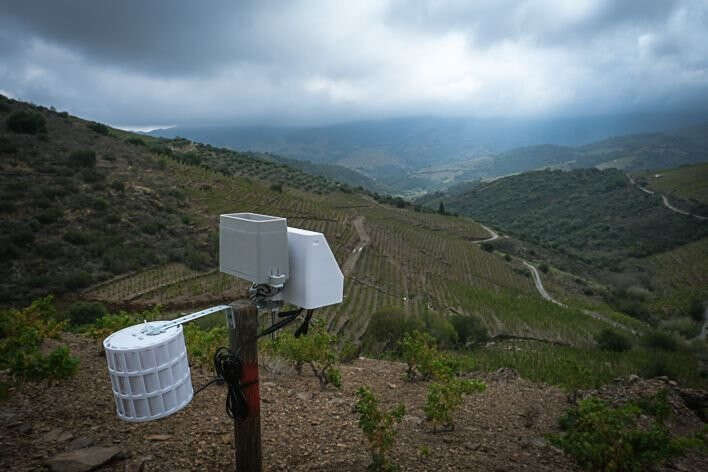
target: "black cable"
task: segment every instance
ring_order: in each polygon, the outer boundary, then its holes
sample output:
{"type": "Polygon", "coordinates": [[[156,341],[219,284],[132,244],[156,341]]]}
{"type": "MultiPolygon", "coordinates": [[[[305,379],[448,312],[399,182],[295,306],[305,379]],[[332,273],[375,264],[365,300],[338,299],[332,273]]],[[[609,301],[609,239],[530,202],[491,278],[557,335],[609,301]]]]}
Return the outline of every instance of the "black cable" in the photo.
{"type": "MultiPolygon", "coordinates": [[[[216,377],[195,391],[195,395],[214,383],[223,382],[227,384],[226,410],[229,417],[242,421],[248,417],[248,405],[242,389],[257,382],[257,380],[246,383],[241,382],[243,375],[243,363],[239,355],[239,350],[235,353],[226,347],[219,347],[216,351],[214,357],[214,366],[216,377]]],[[[254,341],[284,327],[297,319],[304,309],[289,311],[279,314],[283,319],[264,330],[255,337],[254,341]]],[[[302,325],[295,332],[295,336],[298,337],[303,334],[307,334],[309,326],[314,310],[308,310],[302,325]]]]}
{"type": "Polygon", "coordinates": [[[248,385],[240,383],[243,373],[243,364],[238,354],[225,347],[219,347],[214,356],[214,365],[215,371],[218,377],[224,380],[227,385],[226,410],[229,417],[239,420],[244,420],[248,415],[248,406],[242,388],[248,385]]]}

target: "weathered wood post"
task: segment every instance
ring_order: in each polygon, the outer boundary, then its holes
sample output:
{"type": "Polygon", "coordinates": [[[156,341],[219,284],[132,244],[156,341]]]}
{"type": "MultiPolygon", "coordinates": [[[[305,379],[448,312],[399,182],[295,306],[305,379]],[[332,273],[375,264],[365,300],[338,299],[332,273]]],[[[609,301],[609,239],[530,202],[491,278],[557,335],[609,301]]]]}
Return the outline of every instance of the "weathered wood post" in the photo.
{"type": "Polygon", "coordinates": [[[262,472],[262,457],[260,421],[259,373],[257,345],[258,317],[257,307],[251,302],[247,300],[240,300],[231,304],[231,313],[227,313],[230,347],[233,352],[239,352],[243,365],[243,372],[242,381],[244,394],[248,408],[248,415],[244,420],[235,419],[235,471],[240,472],[262,472]]]}

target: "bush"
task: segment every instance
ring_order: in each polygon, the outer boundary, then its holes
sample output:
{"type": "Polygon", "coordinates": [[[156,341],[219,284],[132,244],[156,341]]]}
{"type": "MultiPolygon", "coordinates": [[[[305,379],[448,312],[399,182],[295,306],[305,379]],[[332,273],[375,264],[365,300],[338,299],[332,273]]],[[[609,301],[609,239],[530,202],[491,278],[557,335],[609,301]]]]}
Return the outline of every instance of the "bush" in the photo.
{"type": "Polygon", "coordinates": [[[704,314],[705,310],[702,301],[696,297],[691,299],[689,306],[687,311],[689,316],[696,322],[700,322],[704,321],[704,314]]]}
{"type": "Polygon", "coordinates": [[[270,185],[270,190],[277,192],[281,192],[283,191],[283,187],[281,183],[274,183],[270,185]]]}
{"type": "Polygon", "coordinates": [[[621,334],[608,328],[606,328],[596,335],[595,338],[599,348],[606,351],[623,352],[630,350],[632,346],[628,338],[621,334]]]}
{"type": "Polygon", "coordinates": [[[599,471],[643,471],[681,453],[682,449],[680,441],[672,439],[660,419],[654,418],[649,425],[639,426],[638,421],[644,412],[651,414],[651,411],[643,411],[635,402],[616,408],[609,407],[601,400],[591,397],[579,402],[578,406],[568,410],[559,422],[564,434],[551,437],[551,442],[574,457],[581,466],[588,470],[599,471]]]}
{"type": "Polygon", "coordinates": [[[541,263],[539,266],[539,270],[545,274],[546,273],[548,273],[549,269],[549,268],[548,264],[544,263],[541,263]]]}
{"type": "Polygon", "coordinates": [[[112,181],[110,185],[110,187],[114,190],[119,192],[123,192],[125,189],[125,184],[121,181],[112,181]]]}
{"type": "Polygon", "coordinates": [[[75,371],[78,364],[78,360],[70,356],[68,348],[64,346],[57,347],[47,355],[42,353],[41,348],[46,338],[57,338],[64,327],[64,323],[57,321],[57,316],[51,296],[33,302],[30,306],[21,310],[12,309],[0,311],[0,369],[7,369],[14,378],[31,380],[52,379],[64,378],[72,375],[75,371]]]}
{"type": "Polygon", "coordinates": [[[679,347],[678,341],[674,337],[667,333],[659,331],[654,331],[647,334],[642,337],[642,343],[649,348],[673,352],[677,351],[679,347]]]}
{"type": "Polygon", "coordinates": [[[399,343],[399,348],[402,358],[407,364],[407,369],[406,376],[409,381],[413,381],[417,378],[430,379],[434,373],[433,369],[434,361],[438,356],[438,352],[434,344],[434,340],[430,335],[416,330],[411,333],[406,333],[403,338],[399,343]]]}
{"type": "Polygon", "coordinates": [[[427,419],[432,422],[434,433],[441,427],[445,430],[454,430],[454,422],[453,418],[454,414],[461,404],[463,395],[484,391],[487,387],[484,383],[476,380],[462,379],[451,376],[446,376],[439,381],[432,383],[429,388],[425,404],[423,408],[427,419]]]}
{"type": "Polygon", "coordinates": [[[67,313],[69,319],[72,325],[82,325],[96,322],[98,319],[106,315],[106,309],[103,304],[96,302],[77,302],[72,304],[67,313]]]}
{"type": "Polygon", "coordinates": [[[361,387],[356,391],[357,399],[355,410],[359,417],[359,426],[362,430],[368,442],[372,460],[367,470],[384,472],[397,470],[396,466],[390,460],[388,456],[395,442],[396,434],[395,424],[401,421],[405,412],[405,407],[401,404],[388,411],[382,411],[379,407],[378,400],[368,387],[361,387]]]}
{"type": "Polygon", "coordinates": [[[403,310],[397,307],[389,307],[381,309],[373,314],[370,321],[365,334],[365,338],[371,341],[381,343],[385,343],[384,350],[395,348],[406,333],[422,328],[422,323],[418,320],[412,317],[407,316],[403,310]]]}
{"type": "Polygon", "coordinates": [[[484,327],[479,319],[473,316],[460,315],[456,314],[450,317],[450,321],[454,328],[457,334],[457,338],[459,346],[466,346],[485,342],[490,338],[485,327],[484,327]]]}
{"type": "Polygon", "coordinates": [[[104,124],[96,122],[93,122],[88,124],[88,128],[97,133],[105,136],[109,135],[110,132],[110,128],[104,124]]]}
{"type": "Polygon", "coordinates": [[[16,111],[9,115],[6,121],[6,125],[7,129],[16,133],[28,134],[47,133],[45,118],[40,114],[35,112],[21,111],[16,111]]]}
{"type": "Polygon", "coordinates": [[[132,137],[127,139],[126,140],[127,143],[139,146],[145,146],[145,141],[144,143],[143,139],[136,137],[132,137]]]}
{"type": "Polygon", "coordinates": [[[310,329],[309,334],[297,337],[290,332],[286,332],[277,337],[273,343],[273,352],[294,364],[300,374],[304,365],[308,365],[319,382],[322,390],[329,384],[337,388],[341,387],[341,375],[339,370],[335,367],[339,361],[338,354],[336,350],[337,337],[328,333],[324,321],[314,320],[310,329]]]}
{"type": "Polygon", "coordinates": [[[4,153],[11,154],[17,152],[17,147],[8,139],[4,137],[0,137],[0,154],[4,153]]]}
{"type": "Polygon", "coordinates": [[[214,355],[218,347],[227,345],[228,341],[228,332],[226,327],[222,325],[214,327],[208,330],[202,329],[197,325],[193,324],[186,324],[184,327],[185,340],[187,345],[191,364],[205,367],[213,364],[214,355]]]}
{"type": "Polygon", "coordinates": [[[485,251],[490,253],[494,251],[494,247],[492,244],[488,243],[484,242],[486,243],[481,243],[481,248],[485,251]]]}
{"type": "Polygon", "coordinates": [[[90,242],[90,238],[85,232],[81,232],[73,230],[69,230],[63,235],[63,239],[68,242],[74,245],[85,245],[90,242]]]}
{"type": "Polygon", "coordinates": [[[84,271],[79,271],[68,275],[65,279],[64,282],[65,289],[70,292],[82,289],[90,285],[92,281],[92,278],[90,274],[84,271]]]}
{"type": "Polygon", "coordinates": [[[78,150],[71,153],[69,157],[69,161],[70,165],[77,167],[85,167],[90,168],[95,166],[96,162],[96,153],[92,150],[78,150]]]}

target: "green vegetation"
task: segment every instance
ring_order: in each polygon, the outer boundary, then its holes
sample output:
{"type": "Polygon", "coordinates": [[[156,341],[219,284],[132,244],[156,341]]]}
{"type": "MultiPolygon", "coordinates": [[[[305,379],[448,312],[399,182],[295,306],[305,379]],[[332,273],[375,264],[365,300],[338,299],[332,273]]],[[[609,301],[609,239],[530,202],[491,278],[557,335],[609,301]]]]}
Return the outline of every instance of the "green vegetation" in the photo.
{"type": "Polygon", "coordinates": [[[708,163],[684,166],[673,169],[643,173],[637,176],[637,181],[654,191],[667,195],[672,203],[678,207],[699,215],[708,215],[708,163]]]}
{"type": "Polygon", "coordinates": [[[4,310],[0,311],[0,369],[7,369],[12,377],[16,380],[27,380],[60,379],[73,375],[78,365],[78,359],[71,356],[67,347],[61,345],[56,347],[47,354],[42,351],[46,339],[57,339],[65,324],[56,320],[58,317],[51,296],[35,301],[26,308],[4,310]]]}
{"type": "Polygon", "coordinates": [[[110,132],[110,128],[104,124],[96,122],[93,122],[88,124],[88,128],[97,133],[101,135],[108,136],[110,132]]]}
{"type": "Polygon", "coordinates": [[[701,386],[705,385],[705,379],[701,377],[697,360],[692,353],[684,350],[670,352],[639,347],[623,352],[605,351],[597,349],[558,346],[531,341],[515,341],[495,344],[489,347],[476,349],[469,353],[457,353],[459,363],[465,371],[494,371],[503,367],[513,368],[523,377],[530,380],[558,386],[568,390],[595,388],[608,383],[618,377],[625,377],[634,374],[647,378],[666,375],[684,385],[701,386]]]}
{"type": "Polygon", "coordinates": [[[486,385],[482,382],[474,380],[457,378],[453,376],[445,376],[440,380],[432,383],[429,387],[426,402],[423,408],[427,419],[432,422],[434,432],[441,427],[445,430],[454,430],[454,415],[461,404],[463,395],[484,391],[486,385]]]}
{"type": "Polygon", "coordinates": [[[561,418],[560,424],[565,433],[550,438],[553,443],[575,458],[580,465],[587,470],[596,471],[642,471],[662,463],[668,459],[680,455],[690,446],[700,446],[700,441],[683,438],[673,438],[663,423],[665,418],[670,410],[664,393],[650,399],[643,399],[639,402],[629,403],[619,407],[611,407],[602,401],[592,397],[580,401],[577,407],[572,408],[561,418]],[[651,419],[649,424],[639,419],[642,417],[651,419]]]}
{"type": "Polygon", "coordinates": [[[15,133],[28,134],[46,133],[47,131],[45,118],[40,114],[36,112],[24,110],[18,110],[9,115],[6,121],[6,125],[7,129],[15,133]]]}
{"type": "Polygon", "coordinates": [[[412,381],[418,378],[429,380],[434,375],[434,363],[437,359],[439,355],[434,345],[434,339],[426,333],[416,330],[411,333],[406,333],[403,338],[399,343],[399,347],[401,354],[401,358],[407,363],[407,370],[406,374],[407,380],[412,381]]]}
{"type": "Polygon", "coordinates": [[[645,194],[629,183],[625,175],[616,170],[581,169],[568,172],[558,171],[538,171],[502,178],[462,194],[451,195],[445,199],[446,207],[499,227],[520,238],[599,266],[614,267],[617,261],[630,256],[641,257],[667,250],[708,235],[708,227],[697,220],[676,214],[665,208],[658,196],[645,194]]]}
{"type": "Polygon", "coordinates": [[[390,461],[389,454],[395,443],[396,433],[395,425],[401,421],[405,412],[405,407],[401,404],[387,411],[381,411],[378,400],[370,389],[366,387],[361,387],[356,391],[357,399],[355,410],[359,417],[359,426],[362,430],[367,440],[371,454],[372,461],[367,470],[379,472],[388,472],[398,470],[397,466],[390,461]]]}
{"type": "Polygon", "coordinates": [[[340,389],[341,385],[341,373],[336,366],[339,362],[339,356],[337,350],[337,337],[328,333],[325,324],[319,320],[314,320],[307,335],[297,337],[292,333],[288,331],[281,334],[274,340],[272,348],[274,353],[293,363],[300,374],[304,365],[309,366],[315,376],[319,380],[320,386],[324,390],[328,384],[340,389]]]}
{"type": "Polygon", "coordinates": [[[630,350],[632,345],[629,339],[625,336],[611,329],[606,328],[596,335],[595,338],[599,348],[606,351],[623,352],[630,350]]]}
{"type": "Polygon", "coordinates": [[[69,161],[71,165],[78,167],[84,167],[91,168],[95,167],[96,163],[96,155],[95,151],[91,150],[80,150],[72,152],[69,157],[69,161]]]}
{"type": "Polygon", "coordinates": [[[100,318],[106,315],[106,309],[104,305],[98,302],[76,302],[68,309],[68,318],[71,324],[76,326],[94,323],[100,318]]]}

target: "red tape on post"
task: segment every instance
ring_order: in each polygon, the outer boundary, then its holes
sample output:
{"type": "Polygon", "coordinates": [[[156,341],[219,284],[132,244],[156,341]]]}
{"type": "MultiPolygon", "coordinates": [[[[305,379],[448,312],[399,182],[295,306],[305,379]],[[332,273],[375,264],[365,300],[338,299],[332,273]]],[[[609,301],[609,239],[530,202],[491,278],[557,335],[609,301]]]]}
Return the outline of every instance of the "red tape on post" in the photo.
{"type": "Polygon", "coordinates": [[[242,374],[242,383],[244,386],[244,394],[248,408],[248,412],[249,416],[254,415],[259,415],[260,409],[259,378],[259,371],[257,363],[244,363],[242,374]]]}

